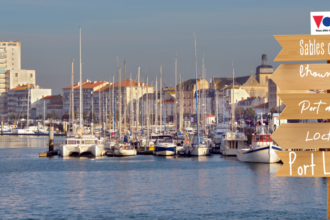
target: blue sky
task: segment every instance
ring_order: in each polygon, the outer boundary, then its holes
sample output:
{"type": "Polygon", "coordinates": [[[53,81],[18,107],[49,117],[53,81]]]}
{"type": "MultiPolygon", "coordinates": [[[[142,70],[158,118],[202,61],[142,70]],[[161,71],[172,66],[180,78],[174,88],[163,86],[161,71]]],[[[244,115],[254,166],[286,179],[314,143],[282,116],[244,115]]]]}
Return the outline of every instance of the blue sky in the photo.
{"type": "Polygon", "coordinates": [[[232,59],[235,66],[235,72],[237,76],[249,75],[261,62],[261,55],[265,51],[268,56],[268,63],[276,67],[280,64],[272,62],[281,49],[273,35],[300,34],[310,34],[310,11],[325,11],[330,8],[330,1],[300,1],[248,1],[244,0],[236,1],[200,1],[190,0],[174,1],[170,0],[162,1],[135,0],[113,1],[82,1],[74,0],[66,1],[58,0],[54,1],[40,0],[11,0],[9,1],[0,1],[2,7],[1,14],[5,21],[1,23],[0,40],[19,40],[22,44],[22,69],[36,69],[37,83],[45,88],[53,88],[53,94],[62,93],[62,88],[70,84],[71,60],[75,58],[75,80],[79,78],[79,24],[82,28],[82,45],[83,79],[99,80],[104,79],[109,80],[116,70],[118,56],[122,67],[125,58],[127,62],[127,73],[132,72],[134,80],[137,74],[137,66],[141,67],[141,78],[145,78],[147,72],[149,76],[149,85],[159,74],[159,65],[163,64],[163,81],[170,86],[174,86],[174,57],[178,57],[178,71],[184,80],[195,77],[193,35],[195,31],[197,42],[198,72],[201,72],[201,58],[204,54],[207,78],[216,77],[230,77],[232,73],[232,59]]]}

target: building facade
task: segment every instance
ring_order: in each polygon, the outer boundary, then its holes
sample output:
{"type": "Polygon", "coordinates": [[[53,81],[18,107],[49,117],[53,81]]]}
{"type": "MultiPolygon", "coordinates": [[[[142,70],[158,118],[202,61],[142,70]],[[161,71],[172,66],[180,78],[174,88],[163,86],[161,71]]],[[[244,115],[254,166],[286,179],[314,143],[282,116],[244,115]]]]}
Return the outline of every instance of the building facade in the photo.
{"type": "Polygon", "coordinates": [[[23,115],[27,115],[28,109],[28,105],[29,107],[29,117],[31,117],[31,110],[32,108],[36,108],[37,102],[38,100],[43,98],[43,97],[51,95],[51,89],[43,89],[36,85],[36,86],[32,85],[29,85],[29,89],[28,90],[28,85],[24,85],[11,89],[8,90],[8,103],[7,108],[8,114],[23,115]]]}

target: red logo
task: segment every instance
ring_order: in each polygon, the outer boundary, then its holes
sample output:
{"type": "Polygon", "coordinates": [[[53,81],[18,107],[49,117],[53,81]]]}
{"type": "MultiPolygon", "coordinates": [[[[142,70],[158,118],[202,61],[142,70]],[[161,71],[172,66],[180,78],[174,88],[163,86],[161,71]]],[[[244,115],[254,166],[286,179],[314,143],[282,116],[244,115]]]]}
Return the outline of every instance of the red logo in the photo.
{"type": "Polygon", "coordinates": [[[315,22],[318,28],[319,28],[320,25],[322,21],[323,17],[324,16],[313,16],[315,22]]]}

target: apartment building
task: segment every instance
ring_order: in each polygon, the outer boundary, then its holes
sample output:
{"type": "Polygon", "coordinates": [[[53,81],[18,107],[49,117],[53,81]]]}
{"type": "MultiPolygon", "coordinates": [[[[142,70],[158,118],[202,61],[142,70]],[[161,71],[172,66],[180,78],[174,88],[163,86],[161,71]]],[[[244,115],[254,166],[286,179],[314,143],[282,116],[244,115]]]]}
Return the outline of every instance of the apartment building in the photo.
{"type": "MultiPolygon", "coordinates": [[[[8,101],[7,108],[8,114],[16,114],[27,115],[28,110],[27,107],[29,106],[30,109],[35,108],[38,100],[43,98],[43,97],[51,95],[51,89],[43,89],[36,85],[29,84],[29,85],[25,84],[8,90],[8,101]]],[[[29,117],[31,117],[31,110],[30,113],[29,117]]]]}
{"type": "Polygon", "coordinates": [[[0,41],[0,115],[7,116],[7,99],[8,89],[12,89],[24,84],[31,84],[36,85],[35,76],[35,70],[21,70],[21,43],[18,41],[14,42],[10,41],[0,41]]]}
{"type": "MultiPolygon", "coordinates": [[[[87,79],[86,81],[82,82],[82,94],[83,106],[83,110],[88,116],[92,110],[93,104],[92,100],[95,95],[96,91],[97,91],[103,87],[109,86],[109,82],[103,81],[91,81],[87,79]]],[[[73,94],[74,98],[73,103],[74,111],[77,115],[78,114],[80,110],[80,83],[78,82],[79,83],[73,85],[73,88],[72,86],[68,86],[63,88],[63,114],[69,114],[70,112],[70,103],[72,99],[71,97],[72,91],[72,87],[73,89],[73,94]]]]}

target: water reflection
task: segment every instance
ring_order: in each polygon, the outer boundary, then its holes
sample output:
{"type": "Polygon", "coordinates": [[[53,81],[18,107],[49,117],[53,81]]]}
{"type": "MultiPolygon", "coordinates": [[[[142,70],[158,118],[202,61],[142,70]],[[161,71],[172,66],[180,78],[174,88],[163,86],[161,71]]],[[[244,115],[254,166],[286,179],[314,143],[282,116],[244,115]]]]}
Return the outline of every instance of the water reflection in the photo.
{"type": "Polygon", "coordinates": [[[37,157],[38,153],[47,149],[48,137],[39,138],[22,136],[15,138],[1,137],[0,162],[0,215],[2,219],[15,218],[40,218],[49,219],[56,218],[60,219],[93,218],[103,219],[116,218],[171,219],[175,218],[190,219],[198,218],[203,219],[301,219],[306,218],[317,219],[326,217],[326,178],[297,178],[275,177],[276,172],[281,168],[282,164],[263,164],[241,163],[234,157],[223,157],[216,155],[209,157],[160,157],[140,155],[133,157],[70,158],[64,159],[56,156],[51,159],[37,157]]]}

